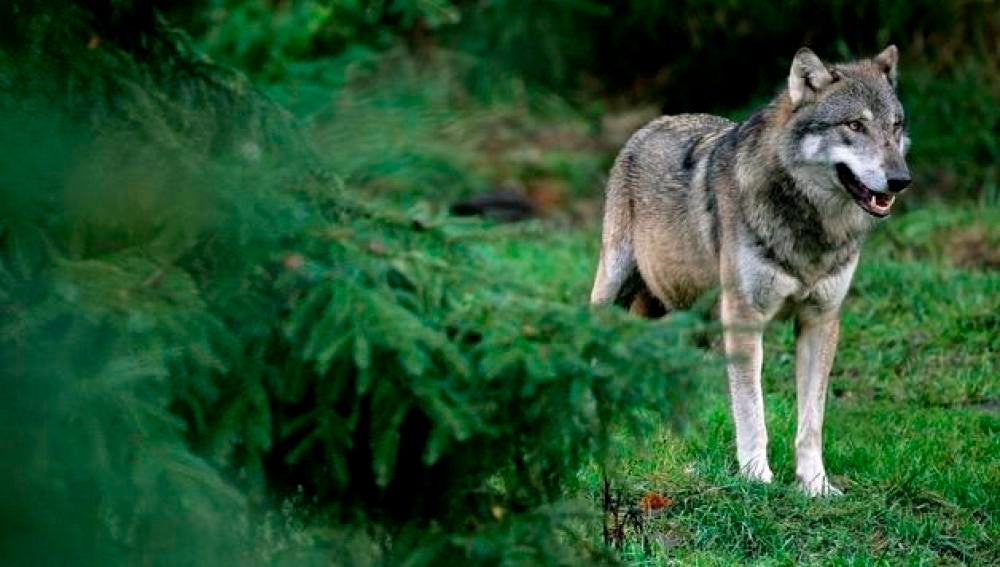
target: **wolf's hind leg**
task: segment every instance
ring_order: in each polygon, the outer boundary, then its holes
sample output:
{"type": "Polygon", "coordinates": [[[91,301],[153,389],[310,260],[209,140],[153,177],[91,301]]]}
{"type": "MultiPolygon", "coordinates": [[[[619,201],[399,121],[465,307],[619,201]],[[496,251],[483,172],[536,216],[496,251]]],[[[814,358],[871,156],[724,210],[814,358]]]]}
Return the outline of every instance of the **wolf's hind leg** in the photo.
{"type": "Polygon", "coordinates": [[[644,318],[653,319],[665,316],[669,310],[668,306],[652,294],[644,284],[641,288],[636,292],[631,300],[629,311],[634,314],[644,318]]]}

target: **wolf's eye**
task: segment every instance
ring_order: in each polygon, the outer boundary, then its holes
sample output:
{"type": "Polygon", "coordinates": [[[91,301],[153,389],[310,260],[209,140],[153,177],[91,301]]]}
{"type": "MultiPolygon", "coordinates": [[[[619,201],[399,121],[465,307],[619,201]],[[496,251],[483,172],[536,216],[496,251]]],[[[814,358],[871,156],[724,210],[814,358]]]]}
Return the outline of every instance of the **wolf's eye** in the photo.
{"type": "Polygon", "coordinates": [[[861,121],[857,120],[853,120],[846,123],[849,129],[855,132],[860,132],[864,130],[864,126],[861,121]]]}

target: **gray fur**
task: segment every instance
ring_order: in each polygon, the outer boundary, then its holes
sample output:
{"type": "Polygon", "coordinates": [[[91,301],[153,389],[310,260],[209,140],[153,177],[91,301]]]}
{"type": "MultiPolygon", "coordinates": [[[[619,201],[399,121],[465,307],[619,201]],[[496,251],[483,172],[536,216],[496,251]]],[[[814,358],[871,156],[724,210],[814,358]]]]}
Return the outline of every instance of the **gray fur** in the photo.
{"type": "Polygon", "coordinates": [[[804,330],[799,342],[800,430],[796,440],[799,479],[809,494],[833,493],[819,457],[817,416],[821,425],[826,378],[836,345],[836,320],[864,239],[879,217],[888,215],[895,193],[910,183],[904,156],[908,140],[903,129],[903,110],[894,90],[898,52],[892,45],[873,59],[828,66],[805,47],[794,56],[786,87],[772,102],[740,123],[704,114],[669,115],[652,121],[631,137],[617,157],[608,181],[600,260],[591,297],[592,303],[618,302],[643,315],[687,307],[705,290],[721,284],[727,352],[732,358],[729,371],[737,430],[738,455],[742,472],[760,480],[770,481],[760,388],[760,331],[766,322],[780,313],[792,314],[804,330]]]}

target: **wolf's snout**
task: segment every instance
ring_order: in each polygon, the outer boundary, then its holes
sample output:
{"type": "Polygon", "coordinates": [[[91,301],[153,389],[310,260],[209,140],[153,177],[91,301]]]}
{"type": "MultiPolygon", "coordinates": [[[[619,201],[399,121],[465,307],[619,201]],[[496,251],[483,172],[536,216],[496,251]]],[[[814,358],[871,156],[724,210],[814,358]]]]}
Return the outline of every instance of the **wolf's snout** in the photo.
{"type": "Polygon", "coordinates": [[[911,184],[912,180],[908,172],[903,172],[898,174],[892,175],[887,178],[887,183],[889,191],[893,193],[898,193],[902,191],[911,184]]]}

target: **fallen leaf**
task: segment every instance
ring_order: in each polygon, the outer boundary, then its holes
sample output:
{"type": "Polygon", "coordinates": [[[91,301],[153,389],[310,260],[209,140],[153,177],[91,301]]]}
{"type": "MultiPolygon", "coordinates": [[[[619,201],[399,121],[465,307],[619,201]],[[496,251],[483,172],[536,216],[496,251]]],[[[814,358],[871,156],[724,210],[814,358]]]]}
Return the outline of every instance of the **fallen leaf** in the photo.
{"type": "Polygon", "coordinates": [[[647,492],[639,499],[639,507],[647,513],[665,508],[673,505],[675,503],[670,498],[654,492],[647,492]]]}

